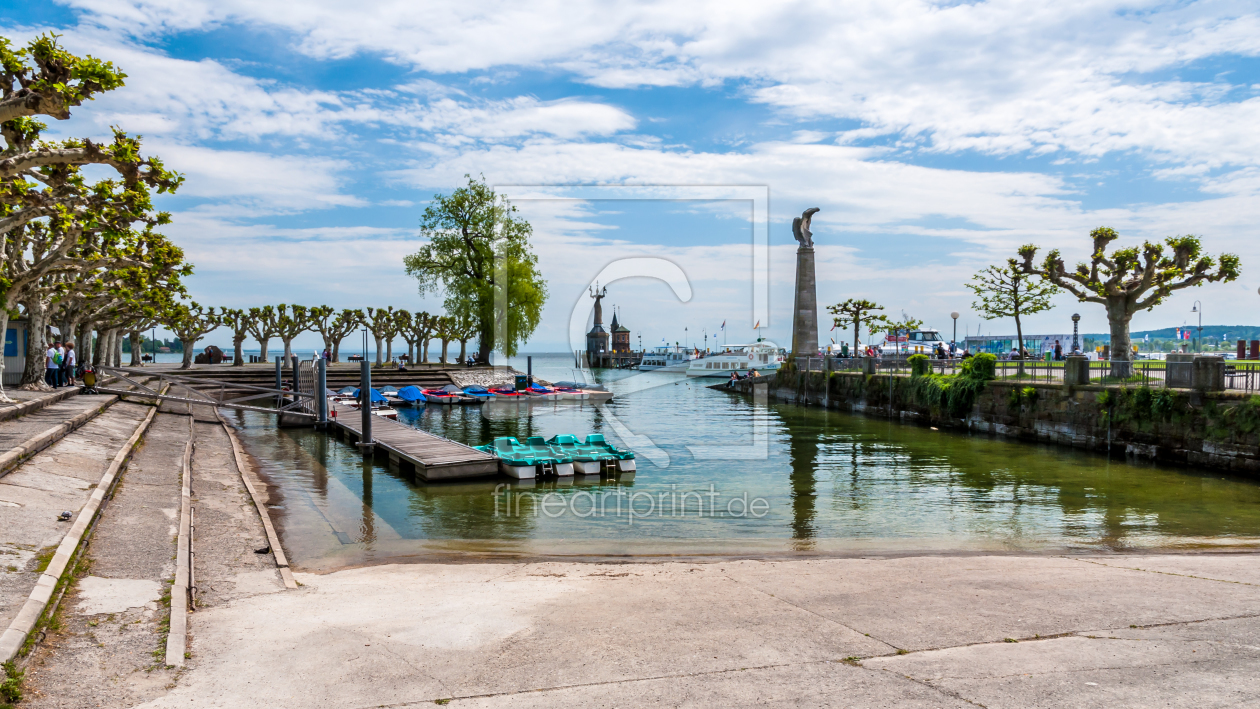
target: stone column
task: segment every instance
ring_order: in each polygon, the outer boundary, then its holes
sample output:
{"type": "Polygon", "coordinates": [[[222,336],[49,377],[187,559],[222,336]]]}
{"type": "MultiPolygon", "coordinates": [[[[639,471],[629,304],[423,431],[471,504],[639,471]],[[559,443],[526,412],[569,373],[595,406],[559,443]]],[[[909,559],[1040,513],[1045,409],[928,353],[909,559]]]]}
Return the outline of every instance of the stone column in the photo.
{"type": "Polygon", "coordinates": [[[1223,391],[1225,387],[1224,374],[1225,370],[1224,359],[1218,356],[1195,356],[1192,361],[1192,388],[1202,391],[1223,391]]]}
{"type": "Polygon", "coordinates": [[[1068,386],[1077,386],[1089,384],[1089,361],[1087,357],[1082,355],[1069,355],[1065,357],[1064,368],[1064,384],[1068,386]]]}
{"type": "Polygon", "coordinates": [[[794,304],[794,314],[792,344],[792,352],[794,356],[814,356],[818,353],[817,304],[814,248],[802,245],[797,251],[796,285],[794,304]]]}

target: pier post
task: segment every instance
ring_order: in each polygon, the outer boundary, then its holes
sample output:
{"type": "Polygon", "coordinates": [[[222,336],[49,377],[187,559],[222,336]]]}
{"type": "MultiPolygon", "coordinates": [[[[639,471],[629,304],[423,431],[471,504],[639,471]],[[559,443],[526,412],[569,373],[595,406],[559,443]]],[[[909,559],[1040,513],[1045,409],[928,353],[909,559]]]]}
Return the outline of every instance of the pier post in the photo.
{"type": "MultiPolygon", "coordinates": [[[[283,389],[282,365],[283,361],[282,356],[275,356],[275,388],[278,392],[283,389]]],[[[282,395],[277,392],[276,399],[277,405],[282,405],[282,395]]]]}
{"type": "Polygon", "coordinates": [[[328,422],[328,399],[326,395],[327,377],[327,361],[321,357],[317,361],[315,395],[316,409],[318,418],[317,423],[321,426],[326,426],[328,422]]]}
{"type": "Polygon", "coordinates": [[[370,455],[373,449],[371,397],[371,363],[365,358],[361,365],[360,399],[361,421],[362,430],[359,445],[365,455],[370,455]]]}
{"type": "Polygon", "coordinates": [[[529,377],[529,381],[532,383],[533,380],[532,375],[532,356],[527,356],[527,376],[529,377]]]}

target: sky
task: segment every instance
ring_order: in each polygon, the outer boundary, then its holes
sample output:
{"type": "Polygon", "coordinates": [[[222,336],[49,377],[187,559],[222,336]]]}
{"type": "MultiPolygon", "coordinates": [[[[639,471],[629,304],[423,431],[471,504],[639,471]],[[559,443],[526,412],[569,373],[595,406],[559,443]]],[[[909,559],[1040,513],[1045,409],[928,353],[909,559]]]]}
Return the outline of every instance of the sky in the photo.
{"type": "MultiPolygon", "coordinates": [[[[1243,276],[1235,282],[1189,289],[1133,319],[1134,331],[1198,322],[1191,306],[1200,300],[1205,324],[1255,324],[1260,256],[1260,14],[1254,2],[731,2],[383,2],[199,0],[6,0],[2,34],[18,42],[52,30],[69,51],[109,59],[128,74],[125,87],[92,101],[52,127],[53,136],[107,136],[111,125],[143,135],[145,148],[188,178],[177,194],[157,200],[174,218],[166,231],[197,267],[187,289],[202,305],[242,307],[276,302],[439,311],[441,298],[421,298],[401,262],[422,244],[417,225],[428,201],[479,175],[514,202],[533,227],[533,245],[550,292],[542,324],[522,351],[567,351],[572,309],[590,307],[585,287],[607,264],[635,255],[669,259],[685,272],[692,292],[685,303],[660,280],[633,278],[612,283],[606,302],[645,347],[721,333],[730,343],[754,337],[753,264],[769,254],[769,311],[760,334],[789,345],[795,261],[791,219],[813,206],[819,304],[865,297],[951,335],[956,310],[958,332],[1013,333],[1013,322],[981,319],[964,284],[981,267],[1003,263],[1025,243],[1062,250],[1070,264],[1088,256],[1090,229],[1110,225],[1124,246],[1193,232],[1210,252],[1240,255],[1243,276]],[[769,195],[769,214],[756,218],[742,201],[672,197],[668,186],[757,186],[769,195]],[[662,185],[653,199],[538,199],[552,185],[662,185]],[[769,228],[769,249],[753,248],[758,218],[769,228]]],[[[1104,309],[1063,295],[1050,312],[1025,318],[1024,332],[1068,332],[1075,311],[1085,332],[1106,332],[1104,309]]],[[[843,339],[821,312],[820,340],[843,339]]],[[[227,348],[231,338],[221,332],[206,339],[227,348]]]]}

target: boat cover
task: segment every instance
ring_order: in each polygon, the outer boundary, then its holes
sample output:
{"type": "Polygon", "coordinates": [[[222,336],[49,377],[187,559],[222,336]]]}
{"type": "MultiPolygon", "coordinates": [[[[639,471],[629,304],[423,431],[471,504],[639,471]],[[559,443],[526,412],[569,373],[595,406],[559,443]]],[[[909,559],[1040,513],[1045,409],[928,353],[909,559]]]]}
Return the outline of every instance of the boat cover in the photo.
{"type": "MultiPolygon", "coordinates": [[[[374,388],[370,390],[371,394],[371,401],[374,403],[380,402],[381,403],[386,403],[389,401],[376,389],[374,388]]],[[[353,390],[353,394],[356,398],[360,397],[360,389],[357,388],[353,390]]]]}
{"type": "Polygon", "coordinates": [[[357,395],[358,389],[354,387],[348,386],[343,388],[337,392],[340,395],[357,395]]]}
{"type": "Polygon", "coordinates": [[[381,387],[380,390],[381,394],[397,393],[398,389],[392,386],[388,386],[381,387]]]}
{"type": "Polygon", "coordinates": [[[453,394],[459,395],[464,393],[461,388],[453,384],[449,384],[444,387],[440,390],[448,393],[453,394]]]}
{"type": "Polygon", "coordinates": [[[399,398],[409,402],[424,401],[424,396],[421,390],[417,386],[411,385],[398,390],[397,394],[399,398]]]}

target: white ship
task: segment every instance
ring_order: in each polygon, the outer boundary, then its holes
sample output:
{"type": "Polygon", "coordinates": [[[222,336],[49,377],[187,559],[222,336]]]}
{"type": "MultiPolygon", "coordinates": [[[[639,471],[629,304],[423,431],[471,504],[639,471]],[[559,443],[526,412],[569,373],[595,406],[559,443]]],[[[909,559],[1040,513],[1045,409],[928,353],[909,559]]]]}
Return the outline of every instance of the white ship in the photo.
{"type": "Polygon", "coordinates": [[[726,346],[725,351],[692,361],[686,371],[688,377],[716,377],[729,378],[733,371],[744,377],[756,370],[762,375],[774,372],[782,366],[785,359],[776,344],[766,340],[761,340],[751,344],[726,346]]]}
{"type": "Polygon", "coordinates": [[[641,371],[661,370],[681,373],[687,371],[689,363],[697,358],[695,352],[676,347],[658,347],[654,352],[645,354],[637,368],[641,371]]]}

